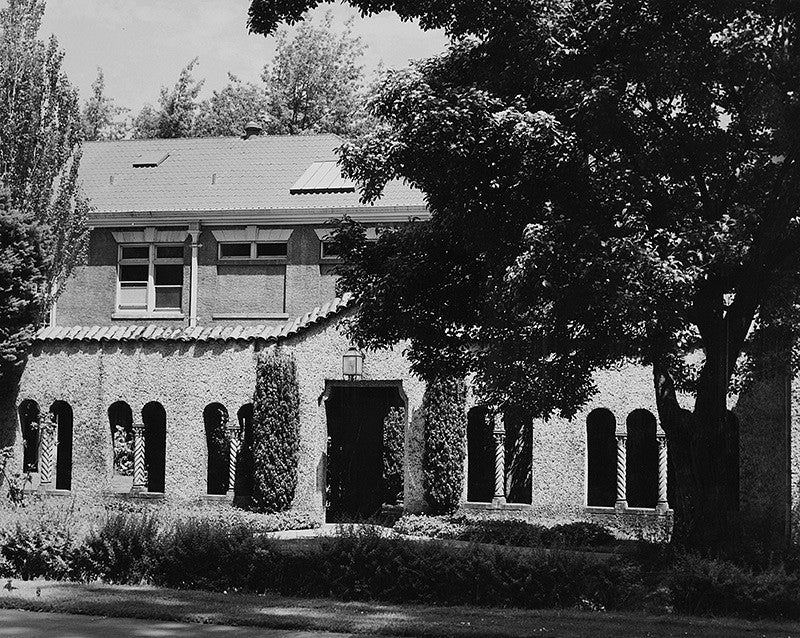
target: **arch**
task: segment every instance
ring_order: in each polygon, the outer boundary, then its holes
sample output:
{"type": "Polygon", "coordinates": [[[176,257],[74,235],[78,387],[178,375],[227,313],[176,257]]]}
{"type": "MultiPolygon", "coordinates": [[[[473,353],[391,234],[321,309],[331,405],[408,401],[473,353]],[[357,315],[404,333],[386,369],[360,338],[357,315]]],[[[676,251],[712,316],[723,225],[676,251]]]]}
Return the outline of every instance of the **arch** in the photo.
{"type": "Polygon", "coordinates": [[[614,507],[616,500],[616,420],[612,412],[605,408],[598,408],[591,411],[587,417],[586,423],[587,437],[587,506],[614,507]]]}
{"type": "Polygon", "coordinates": [[[74,417],[72,408],[66,401],[58,400],[51,405],[50,410],[51,417],[56,425],[55,435],[56,439],[56,457],[55,488],[61,490],[71,490],[73,434],[73,423],[74,417]]]}
{"type": "Polygon", "coordinates": [[[163,493],[165,489],[166,432],[166,412],[161,403],[153,401],[146,404],[142,410],[142,421],[144,426],[145,448],[145,465],[147,477],[147,492],[163,493]]]}
{"type": "Polygon", "coordinates": [[[127,476],[132,476],[134,464],[133,449],[133,416],[131,406],[124,401],[116,401],[109,406],[108,411],[109,426],[111,435],[113,460],[112,467],[114,475],[127,476]]]}
{"type": "Polygon", "coordinates": [[[207,448],[207,494],[225,494],[228,489],[229,447],[226,432],[228,421],[228,410],[220,403],[210,403],[205,408],[203,414],[207,448]]]}
{"type": "Polygon", "coordinates": [[[23,472],[38,472],[39,468],[40,440],[40,425],[41,417],[39,405],[35,400],[27,399],[21,402],[18,409],[23,443],[23,472]]]}
{"type": "Polygon", "coordinates": [[[505,428],[505,434],[506,498],[508,503],[532,504],[532,430],[533,420],[530,414],[523,406],[513,405],[507,405],[503,413],[505,428]]]}
{"type": "Polygon", "coordinates": [[[476,406],[469,410],[467,416],[467,502],[491,502],[494,494],[494,442],[492,432],[492,426],[488,418],[488,410],[486,406],[476,406]]]}
{"type": "Polygon", "coordinates": [[[252,491],[252,472],[253,460],[252,456],[253,436],[253,430],[252,426],[253,418],[253,403],[248,403],[241,406],[237,412],[237,419],[241,430],[242,442],[237,463],[234,491],[234,499],[240,502],[247,499],[252,491]]]}
{"type": "Polygon", "coordinates": [[[657,424],[655,416],[649,411],[644,409],[636,409],[627,416],[627,502],[630,507],[655,508],[658,497],[658,450],[656,436],[657,424]]]}

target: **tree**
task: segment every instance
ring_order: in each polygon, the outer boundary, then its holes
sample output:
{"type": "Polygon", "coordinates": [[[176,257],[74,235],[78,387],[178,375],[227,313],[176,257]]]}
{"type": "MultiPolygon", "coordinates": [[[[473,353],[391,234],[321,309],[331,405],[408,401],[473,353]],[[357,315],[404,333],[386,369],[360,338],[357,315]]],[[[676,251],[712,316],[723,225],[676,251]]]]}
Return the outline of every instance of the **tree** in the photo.
{"type": "Polygon", "coordinates": [[[195,113],[198,108],[196,100],[204,81],[196,81],[191,73],[199,59],[194,57],[181,71],[178,79],[172,90],[162,86],[159,101],[159,106],[157,110],[149,104],[145,105],[133,121],[133,137],[138,139],[151,138],[168,138],[187,137],[191,135],[194,125],[195,113]]]}
{"type": "Polygon", "coordinates": [[[332,15],[328,12],[318,27],[309,20],[304,20],[290,40],[287,31],[278,31],[275,60],[272,67],[266,66],[262,77],[266,85],[270,103],[269,111],[272,118],[269,128],[275,133],[296,134],[303,132],[348,134],[359,111],[364,68],[357,64],[365,49],[359,38],[352,34],[350,20],[340,34],[332,29],[332,15]]]}
{"type": "Polygon", "coordinates": [[[113,98],[108,97],[105,92],[105,81],[102,68],[98,67],[98,76],[92,84],[92,96],[85,102],[82,113],[82,127],[85,141],[110,140],[118,140],[124,138],[127,132],[126,122],[120,122],[117,118],[127,112],[127,108],[115,106],[113,98]]]}
{"type": "Polygon", "coordinates": [[[54,37],[46,43],[37,38],[45,5],[44,0],[11,0],[0,12],[0,120],[0,170],[6,191],[0,217],[0,375],[3,396],[14,390],[15,378],[24,359],[36,325],[42,321],[73,269],[84,258],[87,235],[86,220],[88,205],[77,183],[82,131],[78,97],[61,68],[63,53],[54,37]]]}
{"type": "Polygon", "coordinates": [[[251,83],[244,83],[237,76],[228,73],[229,83],[220,91],[214,91],[212,97],[200,103],[198,112],[192,132],[194,136],[235,136],[241,134],[246,123],[251,120],[263,123],[267,118],[268,103],[266,90],[262,87],[251,83]]]}
{"type": "MultiPolygon", "coordinates": [[[[342,282],[361,296],[362,310],[354,329],[357,339],[379,347],[410,337],[409,357],[420,373],[475,371],[482,391],[496,403],[520,403],[538,416],[573,413],[593,395],[592,373],[627,358],[651,366],[658,413],[676,466],[674,540],[705,549],[729,545],[733,503],[726,486],[730,476],[726,399],[756,342],[786,344],[797,326],[800,176],[798,15],[795,3],[700,0],[657,1],[511,0],[501,3],[350,0],[366,14],[392,8],[403,18],[419,17],[424,28],[444,27],[454,40],[446,55],[389,75],[372,107],[386,125],[356,144],[344,145],[343,160],[348,173],[362,182],[365,199],[375,200],[388,179],[402,177],[425,192],[433,220],[384,234],[373,249],[358,243],[359,228],[341,234],[347,261],[342,282]],[[684,409],[677,399],[679,389],[694,393],[692,410],[684,409]]],[[[250,8],[250,29],[269,33],[281,19],[292,22],[317,1],[254,0],[250,8]]]]}

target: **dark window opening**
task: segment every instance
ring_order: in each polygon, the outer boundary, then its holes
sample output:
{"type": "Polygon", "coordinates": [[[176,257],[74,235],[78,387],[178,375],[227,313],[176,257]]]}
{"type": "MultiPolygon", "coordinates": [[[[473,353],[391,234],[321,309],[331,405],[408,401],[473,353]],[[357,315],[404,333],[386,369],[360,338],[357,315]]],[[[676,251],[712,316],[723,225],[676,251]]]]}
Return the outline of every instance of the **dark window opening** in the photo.
{"type": "Polygon", "coordinates": [[[653,414],[647,410],[640,409],[631,412],[627,419],[627,502],[630,507],[655,508],[658,497],[658,452],[656,436],[657,423],[653,414]]]}
{"type": "Polygon", "coordinates": [[[131,407],[125,401],[117,401],[108,408],[108,416],[112,443],[113,465],[113,474],[123,476],[133,476],[134,463],[133,432],[133,419],[131,407]]]}
{"type": "Polygon", "coordinates": [[[252,483],[253,461],[252,453],[253,441],[253,430],[252,426],[253,416],[253,404],[249,403],[242,406],[237,412],[237,416],[242,438],[237,464],[234,491],[234,498],[237,503],[245,503],[252,492],[252,483]]]}
{"type": "Polygon", "coordinates": [[[249,243],[224,243],[220,244],[220,258],[251,258],[251,244],[249,243]]]}
{"type": "Polygon", "coordinates": [[[165,489],[166,432],[166,413],[162,405],[157,402],[150,402],[143,407],[142,418],[144,426],[145,448],[145,467],[148,492],[163,493],[165,489]]]}
{"type": "Polygon", "coordinates": [[[616,421],[614,416],[608,409],[600,408],[592,411],[587,418],[587,502],[588,506],[613,507],[616,501],[616,421]]]}
{"type": "Polygon", "coordinates": [[[36,401],[30,400],[25,400],[20,403],[18,410],[22,434],[23,446],[23,472],[38,472],[39,468],[40,438],[40,429],[41,417],[39,405],[36,401]]]}
{"type": "Polygon", "coordinates": [[[467,427],[467,501],[472,502],[491,502],[494,494],[494,464],[495,454],[494,449],[493,428],[488,418],[488,412],[485,406],[472,407],[468,412],[467,427]]]}
{"type": "Polygon", "coordinates": [[[287,243],[283,242],[280,243],[274,242],[268,243],[256,243],[256,257],[287,257],[287,243]]]}
{"type": "Polygon", "coordinates": [[[56,473],[55,488],[61,490],[71,490],[73,438],[73,411],[70,405],[63,401],[55,401],[50,408],[50,413],[55,424],[56,448],[56,473]]]}
{"type": "Polygon", "coordinates": [[[213,403],[206,406],[203,415],[207,447],[207,493],[220,495],[226,493],[228,489],[229,467],[229,447],[227,438],[228,412],[221,403],[213,403]]]}

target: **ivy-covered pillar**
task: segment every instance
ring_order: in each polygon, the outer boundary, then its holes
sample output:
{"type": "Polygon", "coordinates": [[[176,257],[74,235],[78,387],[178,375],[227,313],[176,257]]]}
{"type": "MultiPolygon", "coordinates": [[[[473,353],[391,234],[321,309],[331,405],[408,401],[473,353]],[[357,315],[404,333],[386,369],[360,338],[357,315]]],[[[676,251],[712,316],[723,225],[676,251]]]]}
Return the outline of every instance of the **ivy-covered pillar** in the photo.
{"type": "Polygon", "coordinates": [[[145,474],[145,438],[144,434],[145,426],[141,423],[134,423],[132,429],[133,429],[134,449],[134,458],[133,479],[132,492],[143,492],[147,491],[147,486],[145,474]]]}
{"type": "Polygon", "coordinates": [[[616,466],[616,497],[615,508],[618,510],[626,510],[628,506],[627,502],[626,487],[627,476],[626,469],[627,462],[626,451],[627,433],[617,433],[616,438],[617,447],[616,466]]]}

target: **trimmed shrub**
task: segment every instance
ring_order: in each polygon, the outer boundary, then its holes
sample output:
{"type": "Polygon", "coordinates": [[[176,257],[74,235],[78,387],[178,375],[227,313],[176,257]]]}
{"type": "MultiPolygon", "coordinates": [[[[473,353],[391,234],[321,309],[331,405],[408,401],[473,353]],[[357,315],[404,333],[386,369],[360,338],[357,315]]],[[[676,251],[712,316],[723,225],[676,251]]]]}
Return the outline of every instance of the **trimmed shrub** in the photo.
{"type": "Polygon", "coordinates": [[[453,511],[459,504],[463,491],[465,447],[467,419],[465,402],[466,398],[465,382],[461,379],[448,378],[435,380],[429,384],[424,395],[422,407],[425,419],[424,434],[423,470],[424,478],[424,497],[434,513],[443,513],[453,511]]]}
{"type": "Polygon", "coordinates": [[[787,573],[782,567],[756,571],[724,560],[706,559],[691,555],[686,555],[679,558],[672,567],[667,578],[668,587],[676,610],[694,614],[732,615],[752,617],[781,617],[795,619],[800,618],[800,575],[787,573]]]}
{"type": "Polygon", "coordinates": [[[613,544],[616,538],[611,531],[599,524],[590,522],[579,521],[571,523],[556,525],[541,532],[541,539],[543,544],[548,547],[569,547],[573,548],[588,547],[595,547],[613,544]]]}
{"type": "Polygon", "coordinates": [[[383,423],[383,464],[384,504],[396,504],[403,494],[404,484],[404,441],[406,416],[403,408],[391,407],[383,423]]]}
{"type": "Polygon", "coordinates": [[[12,576],[27,580],[39,577],[58,580],[69,579],[80,579],[80,566],[84,563],[80,559],[79,552],[69,532],[62,527],[51,527],[44,522],[39,524],[25,525],[17,523],[13,529],[4,531],[0,537],[0,554],[4,576],[12,576]]]}
{"type": "Polygon", "coordinates": [[[120,512],[110,512],[102,525],[90,531],[84,542],[86,563],[85,574],[86,579],[98,578],[106,582],[117,584],[138,584],[146,581],[151,577],[153,568],[153,557],[159,553],[159,527],[156,519],[148,513],[135,514],[120,512]]]}
{"type": "Polygon", "coordinates": [[[175,523],[162,538],[160,555],[154,559],[153,580],[155,584],[176,588],[201,589],[220,591],[238,590],[246,587],[249,581],[250,564],[256,548],[255,536],[252,527],[245,525],[233,525],[201,519],[187,519],[175,523]]]}
{"type": "Polygon", "coordinates": [[[252,509],[265,512],[277,512],[287,510],[291,505],[296,490],[299,449],[299,391],[294,357],[277,350],[270,350],[260,355],[257,364],[254,400],[252,453],[253,473],[251,503],[252,509]]]}

